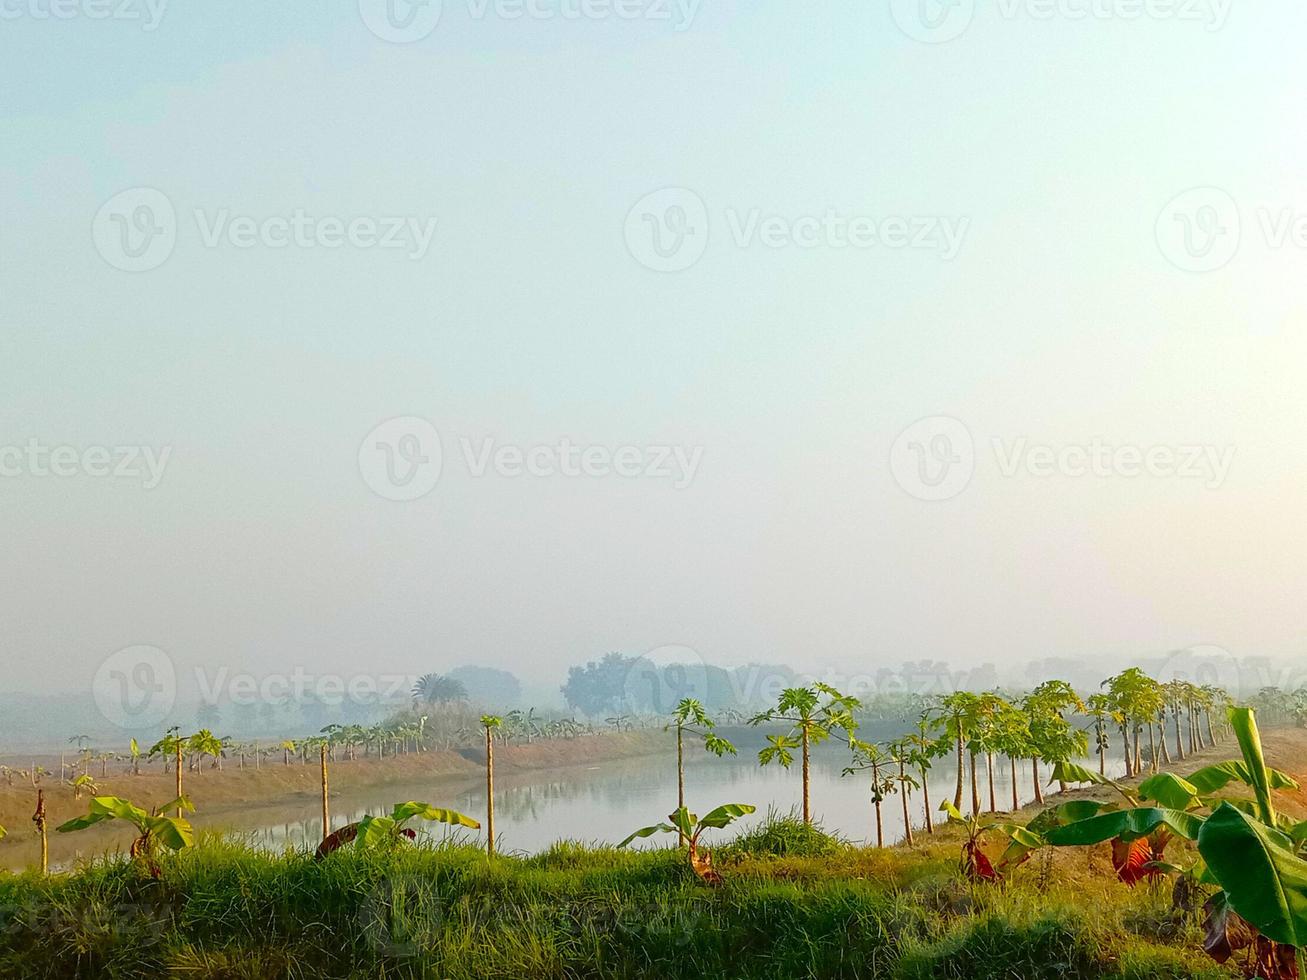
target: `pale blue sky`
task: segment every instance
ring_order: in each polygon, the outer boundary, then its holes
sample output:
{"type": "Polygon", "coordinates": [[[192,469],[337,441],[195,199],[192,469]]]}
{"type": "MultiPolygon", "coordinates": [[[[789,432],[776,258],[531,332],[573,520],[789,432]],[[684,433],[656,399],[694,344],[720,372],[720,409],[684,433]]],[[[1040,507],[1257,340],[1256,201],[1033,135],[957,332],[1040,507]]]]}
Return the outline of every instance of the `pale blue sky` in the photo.
{"type": "Polygon", "coordinates": [[[840,669],[932,656],[962,662],[1052,656],[1126,656],[1209,642],[1246,654],[1301,655],[1307,412],[1303,302],[1307,247],[1268,245],[1257,215],[1307,212],[1301,113],[1307,10],[1292,0],[1235,1],[1221,30],[1178,18],[1033,19],[1022,4],[983,5],[962,37],[932,46],[901,33],[886,1],[809,10],[791,2],[704,2],[685,31],[655,21],[504,19],[450,0],[428,38],[388,45],[367,30],[356,4],[173,3],[151,33],[132,22],[36,18],[49,0],[12,0],[0,25],[0,443],[172,447],[160,487],[85,476],[0,478],[11,583],[0,591],[0,648],[19,688],[58,679],[78,690],[112,651],[141,642],[165,648],[180,665],[348,670],[361,652],[376,669],[437,670],[476,660],[552,684],[569,662],[681,643],[728,664],[758,659],[840,669]],[[457,457],[459,436],[509,443],[702,446],[702,465],[687,489],[656,479],[471,476],[457,457]],[[204,247],[195,211],[275,218],[300,208],[319,216],[436,218],[435,240],[418,262],[392,250],[204,247]],[[728,221],[755,208],[763,215],[949,216],[970,222],[956,259],[923,249],[735,246],[728,221]],[[1185,477],[1002,476],[993,438],[1051,445],[1209,446],[1236,453],[1219,488],[1185,477]],[[442,435],[446,470],[433,493],[409,504],[382,499],[359,476],[359,442],[384,419],[425,416],[442,435]],[[1154,228],[1168,200],[1200,185],[1228,191],[1244,219],[1239,254],[1216,272],[1182,272],[1159,249],[1154,228]],[[961,419],[977,443],[974,479],[953,499],[928,503],[905,491],[888,464],[896,436],[917,418],[961,419]],[[626,214],[644,195],[684,187],[705,201],[712,230],[704,257],[680,273],[645,269],[624,244],[626,214]],[[141,186],[163,191],[179,216],[175,250],[159,268],[128,274],[98,255],[91,223],[114,194],[141,186]]]}

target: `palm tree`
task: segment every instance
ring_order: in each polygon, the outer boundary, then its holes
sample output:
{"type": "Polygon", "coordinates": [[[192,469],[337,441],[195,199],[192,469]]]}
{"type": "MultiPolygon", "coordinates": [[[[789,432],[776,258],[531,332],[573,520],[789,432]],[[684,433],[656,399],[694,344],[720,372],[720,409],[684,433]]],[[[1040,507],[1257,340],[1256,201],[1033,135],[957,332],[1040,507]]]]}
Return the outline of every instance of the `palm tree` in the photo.
{"type": "Polygon", "coordinates": [[[458,680],[436,673],[428,673],[418,678],[412,689],[412,697],[415,702],[433,705],[465,700],[468,696],[465,686],[458,680]]]}

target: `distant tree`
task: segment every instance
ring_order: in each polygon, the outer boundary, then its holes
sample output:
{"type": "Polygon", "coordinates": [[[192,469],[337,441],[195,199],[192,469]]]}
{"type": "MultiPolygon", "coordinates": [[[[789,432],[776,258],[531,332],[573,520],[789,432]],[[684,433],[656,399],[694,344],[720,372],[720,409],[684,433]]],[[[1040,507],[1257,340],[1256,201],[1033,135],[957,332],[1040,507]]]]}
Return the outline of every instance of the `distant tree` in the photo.
{"type": "Polygon", "coordinates": [[[211,701],[203,701],[196,710],[197,728],[213,730],[221,726],[222,714],[217,704],[211,701]]]}
{"type": "Polygon", "coordinates": [[[456,668],[445,674],[446,678],[462,685],[468,700],[481,705],[506,708],[516,707],[522,700],[522,686],[520,681],[512,672],[480,666],[468,665],[456,668]]]}
{"type": "Polygon", "coordinates": [[[420,704],[434,705],[454,702],[468,699],[468,692],[463,683],[449,676],[436,673],[429,673],[419,677],[411,692],[413,700],[420,704]]]}
{"type": "Polygon", "coordinates": [[[569,707],[582,712],[591,717],[621,713],[625,703],[625,686],[628,673],[635,659],[612,651],[598,661],[592,661],[582,665],[570,667],[567,680],[560,689],[569,707]]]}

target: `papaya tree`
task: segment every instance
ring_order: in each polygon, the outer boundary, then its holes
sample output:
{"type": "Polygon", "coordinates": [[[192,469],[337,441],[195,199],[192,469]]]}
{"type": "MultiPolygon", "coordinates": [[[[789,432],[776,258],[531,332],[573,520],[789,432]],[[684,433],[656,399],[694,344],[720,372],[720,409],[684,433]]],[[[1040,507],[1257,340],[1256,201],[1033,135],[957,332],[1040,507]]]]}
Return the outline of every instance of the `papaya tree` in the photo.
{"type": "MultiPolygon", "coordinates": [[[[1079,696],[1067,681],[1051,680],[1040,684],[1022,702],[1028,718],[1030,736],[1032,772],[1036,803],[1043,803],[1043,797],[1039,774],[1039,763],[1041,759],[1055,765],[1085,752],[1087,748],[1087,738],[1084,732],[1072,727],[1064,716],[1068,710],[1084,711],[1085,707],[1079,696]]],[[[1060,789],[1065,792],[1066,784],[1060,781],[1060,789]]]]}
{"type": "Polygon", "coordinates": [[[924,711],[918,716],[916,731],[903,737],[907,747],[907,758],[909,766],[913,768],[919,777],[918,784],[923,795],[924,825],[928,834],[934,834],[934,824],[929,791],[928,776],[935,759],[945,756],[950,752],[950,744],[946,739],[933,737],[929,734],[931,725],[929,711],[924,711]]]}
{"type": "MultiPolygon", "coordinates": [[[[181,736],[177,725],[167,730],[165,736],[154,744],[149,750],[149,757],[160,755],[165,761],[165,772],[167,768],[167,760],[173,759],[175,774],[175,792],[178,800],[183,799],[183,757],[187,747],[188,739],[181,736]]],[[[182,819],[182,808],[179,806],[176,812],[176,819],[182,819]]]]}
{"type": "Polygon", "coordinates": [[[672,723],[667,727],[674,727],[676,732],[677,768],[677,799],[678,809],[685,808],[684,779],[684,735],[688,733],[701,741],[704,750],[721,758],[726,754],[735,755],[737,750],[731,742],[715,733],[715,723],[708,715],[700,701],[692,698],[686,698],[680,701],[672,715],[672,723]]]}
{"type": "MultiPolygon", "coordinates": [[[[850,741],[854,761],[843,770],[843,776],[865,772],[870,774],[870,795],[873,806],[877,847],[884,847],[883,803],[886,796],[897,791],[899,787],[893,772],[896,760],[878,744],[863,741],[855,737],[850,741]]],[[[905,803],[904,810],[905,828],[909,828],[905,803]]],[[[906,829],[906,839],[911,842],[910,829],[906,829]]]]}
{"type": "Polygon", "coordinates": [[[700,819],[682,806],[668,816],[669,823],[660,823],[636,830],[618,845],[619,849],[624,848],[637,838],[647,838],[659,833],[677,833],[679,838],[688,842],[688,858],[691,869],[705,883],[715,886],[722,884],[721,874],[713,868],[711,852],[699,849],[699,839],[704,830],[725,828],[737,819],[755,812],[756,807],[744,804],[725,804],[712,810],[700,819]]]}
{"type": "Polygon", "coordinates": [[[779,696],[776,706],[749,719],[752,726],[781,720],[792,726],[786,734],[766,736],[770,744],[759,752],[759,762],[763,767],[775,761],[787,770],[793,762],[792,749],[801,750],[802,776],[802,811],[805,824],[812,824],[810,801],[810,748],[835,736],[849,744],[858,726],[852,713],[861,703],[855,698],[841,693],[829,685],[817,683],[812,686],[785,689],[779,696]]]}
{"type": "Polygon", "coordinates": [[[955,691],[941,698],[931,714],[931,725],[940,730],[956,747],[956,781],[953,808],[959,810],[962,806],[965,774],[964,751],[970,736],[970,726],[979,702],[978,695],[965,691],[955,691]]]}

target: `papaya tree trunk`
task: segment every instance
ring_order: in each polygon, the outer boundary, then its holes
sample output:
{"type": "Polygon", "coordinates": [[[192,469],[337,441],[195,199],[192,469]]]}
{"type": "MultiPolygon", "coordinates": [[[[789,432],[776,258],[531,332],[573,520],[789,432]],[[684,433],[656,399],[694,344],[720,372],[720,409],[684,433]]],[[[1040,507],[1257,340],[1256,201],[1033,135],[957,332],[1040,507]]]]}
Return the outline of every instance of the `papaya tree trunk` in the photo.
{"type": "Polygon", "coordinates": [[[1016,756],[1009,756],[1011,776],[1012,812],[1016,812],[1019,808],[1017,763],[1016,756]]]}
{"type": "Polygon", "coordinates": [[[1037,756],[1031,756],[1032,768],[1032,776],[1034,795],[1034,801],[1038,804],[1044,804],[1044,799],[1040,782],[1039,769],[1039,760],[1037,756]]]}
{"type": "MultiPolygon", "coordinates": [[[[683,744],[683,727],[678,724],[676,729],[677,769],[678,809],[685,808],[684,785],[683,744]]],[[[683,847],[686,842],[685,834],[678,828],[678,841],[683,847]]]]}
{"type": "Polygon", "coordinates": [[[928,784],[928,769],[923,765],[920,769],[923,798],[924,805],[925,827],[927,833],[933,835],[934,830],[928,784]]]}
{"type": "Polygon", "coordinates": [[[986,764],[989,798],[989,813],[997,813],[994,776],[993,771],[993,752],[986,752],[986,764]]]}
{"type": "MultiPolygon", "coordinates": [[[[175,785],[176,795],[179,800],[183,794],[183,757],[182,744],[180,738],[177,741],[175,750],[176,754],[175,759],[175,785]]],[[[175,815],[179,820],[183,815],[183,811],[179,805],[175,815]]]]}
{"type": "Polygon", "coordinates": [[[805,825],[811,825],[810,796],[810,751],[808,722],[804,722],[802,728],[802,803],[803,817],[805,825]]]}
{"type": "Polygon", "coordinates": [[[978,815],[981,811],[981,807],[977,767],[978,757],[976,751],[969,752],[970,760],[970,783],[972,803],[972,815],[978,815]]]}
{"type": "Polygon", "coordinates": [[[1154,728],[1151,721],[1147,724],[1149,737],[1150,763],[1152,770],[1156,772],[1158,765],[1158,761],[1157,752],[1154,735],[1154,728]]]}
{"type": "Polygon", "coordinates": [[[904,760],[900,757],[899,764],[899,770],[900,778],[899,782],[904,824],[905,842],[909,845],[913,845],[913,836],[909,813],[909,788],[906,778],[906,768],[904,760]]]}
{"type": "Polygon", "coordinates": [[[1101,718],[1096,720],[1096,730],[1097,746],[1100,765],[1100,775],[1106,776],[1106,750],[1105,727],[1101,718]]]}
{"type": "Polygon", "coordinates": [[[962,806],[964,787],[964,734],[959,721],[956,749],[957,775],[954,802],[954,807],[960,811],[962,806]]]}
{"type": "Polygon", "coordinates": [[[1130,747],[1128,725],[1123,723],[1120,727],[1124,751],[1125,777],[1130,778],[1133,774],[1133,770],[1130,747]]]}
{"type": "Polygon", "coordinates": [[[330,833],[328,762],[328,749],[325,744],[320,747],[321,797],[322,833],[324,842],[330,833]]]}
{"type": "Polygon", "coordinates": [[[487,758],[486,767],[487,777],[486,781],[487,791],[487,852],[489,857],[495,857],[494,810],[494,763],[492,729],[487,726],[486,731],[486,744],[487,758]]]}

